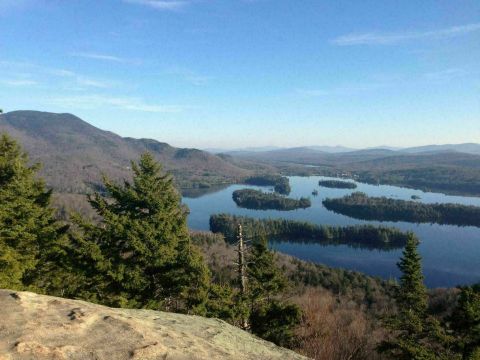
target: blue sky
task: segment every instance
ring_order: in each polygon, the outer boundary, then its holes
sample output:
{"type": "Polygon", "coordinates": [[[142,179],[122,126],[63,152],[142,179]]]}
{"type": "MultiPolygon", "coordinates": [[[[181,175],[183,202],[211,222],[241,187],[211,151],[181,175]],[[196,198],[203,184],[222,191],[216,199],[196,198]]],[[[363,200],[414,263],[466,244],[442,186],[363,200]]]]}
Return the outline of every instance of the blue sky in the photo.
{"type": "Polygon", "coordinates": [[[352,0],[90,0],[0,0],[0,106],[6,111],[26,109],[73,113],[96,126],[126,136],[154,138],[177,146],[210,147],[337,145],[364,147],[381,145],[406,146],[436,143],[480,142],[480,1],[352,0]]]}

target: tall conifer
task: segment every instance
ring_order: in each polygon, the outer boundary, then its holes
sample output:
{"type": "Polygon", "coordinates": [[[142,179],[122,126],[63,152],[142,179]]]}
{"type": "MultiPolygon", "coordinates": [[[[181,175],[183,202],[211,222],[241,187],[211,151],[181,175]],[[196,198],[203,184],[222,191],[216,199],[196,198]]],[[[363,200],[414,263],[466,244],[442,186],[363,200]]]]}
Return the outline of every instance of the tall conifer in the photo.
{"type": "Polygon", "coordinates": [[[294,339],[294,328],[299,324],[301,317],[301,309],[296,305],[283,300],[281,296],[287,286],[288,282],[287,278],[282,274],[281,269],[277,266],[275,255],[268,247],[267,237],[261,235],[254,240],[248,259],[248,297],[250,301],[250,312],[249,323],[252,332],[261,337],[282,346],[292,347],[294,339]]]}
{"type": "Polygon", "coordinates": [[[163,173],[160,166],[148,152],[141,156],[139,163],[132,163],[133,181],[116,184],[108,179],[104,180],[106,196],[98,193],[90,197],[90,202],[102,220],[98,225],[76,218],[81,231],[74,239],[76,258],[73,268],[74,272],[80,270],[87,285],[77,291],[84,297],[110,305],[184,311],[204,312],[204,303],[208,292],[209,273],[198,250],[191,244],[186,222],[187,210],[181,203],[181,198],[175,187],[171,176],[163,173]]]}
{"type": "Polygon", "coordinates": [[[46,189],[43,181],[37,177],[38,164],[30,166],[27,155],[16,142],[4,133],[0,138],[0,288],[39,290],[37,284],[42,284],[46,279],[41,279],[45,269],[51,265],[51,254],[57,249],[58,243],[67,229],[55,220],[53,209],[50,205],[51,197],[51,191],[46,189]]]}
{"type": "Polygon", "coordinates": [[[451,317],[451,321],[454,332],[456,347],[459,352],[462,356],[462,360],[480,360],[480,283],[479,285],[468,287],[464,287],[461,291],[456,309],[454,311],[451,317]]]}
{"type": "Polygon", "coordinates": [[[428,299],[426,290],[423,280],[421,257],[418,251],[419,240],[411,232],[408,239],[398,266],[402,273],[396,295],[397,313],[386,320],[386,325],[392,331],[390,338],[380,344],[379,351],[388,355],[393,359],[408,360],[415,360],[454,359],[453,355],[444,345],[448,339],[437,320],[427,315],[428,299]]]}

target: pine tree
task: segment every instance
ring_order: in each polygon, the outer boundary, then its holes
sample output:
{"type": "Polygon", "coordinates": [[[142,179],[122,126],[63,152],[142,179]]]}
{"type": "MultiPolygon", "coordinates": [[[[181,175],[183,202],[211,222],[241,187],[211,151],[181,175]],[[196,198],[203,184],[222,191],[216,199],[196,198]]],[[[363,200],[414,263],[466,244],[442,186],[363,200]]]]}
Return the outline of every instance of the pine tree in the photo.
{"type": "Polygon", "coordinates": [[[418,252],[419,241],[414,234],[409,234],[401,259],[397,265],[401,271],[400,285],[396,292],[397,314],[386,320],[386,325],[392,332],[391,336],[379,346],[379,351],[388,355],[393,359],[412,360],[454,359],[453,355],[448,349],[448,338],[437,320],[427,315],[428,305],[428,299],[426,290],[423,280],[421,257],[418,252]]]}
{"type": "Polygon", "coordinates": [[[243,301],[240,301],[240,292],[226,284],[212,284],[210,288],[208,301],[206,305],[207,309],[207,316],[222,319],[235,326],[239,327],[243,327],[243,321],[248,315],[248,309],[243,301]]]}
{"type": "Polygon", "coordinates": [[[480,360],[480,284],[475,286],[462,288],[457,305],[450,319],[456,340],[456,348],[462,356],[462,360],[480,360]]]}
{"type": "Polygon", "coordinates": [[[78,296],[109,305],[204,313],[209,281],[209,273],[198,250],[191,243],[186,223],[187,209],[181,205],[181,198],[174,185],[172,177],[162,172],[161,167],[149,153],[142,155],[138,163],[132,163],[133,181],[118,185],[106,178],[104,182],[106,196],[97,193],[90,197],[89,201],[102,220],[98,225],[77,217],[76,222],[80,231],[73,238],[71,271],[80,275],[81,286],[75,290],[78,296]]]}
{"type": "MultiPolygon", "coordinates": [[[[401,310],[412,315],[415,319],[423,319],[427,310],[427,300],[428,300],[422,272],[421,259],[418,249],[419,241],[413,234],[409,234],[409,237],[405,246],[402,257],[397,265],[402,273],[400,280],[400,289],[397,294],[396,300],[401,306],[401,310]]],[[[415,321],[411,323],[412,327],[412,332],[416,330],[419,321],[415,321]]]]}
{"type": "Polygon", "coordinates": [[[275,299],[273,299],[268,302],[255,307],[250,314],[251,331],[255,334],[264,339],[275,343],[280,346],[291,348],[295,345],[295,328],[300,322],[302,315],[301,309],[295,304],[275,299]]]}
{"type": "Polygon", "coordinates": [[[254,299],[257,303],[270,300],[275,296],[279,294],[286,289],[288,281],[276,264],[275,254],[268,248],[268,242],[265,235],[259,237],[253,242],[248,260],[248,275],[249,291],[250,297],[254,299]]]}
{"type": "Polygon", "coordinates": [[[51,197],[51,191],[46,189],[43,181],[37,178],[38,164],[29,166],[27,153],[23,152],[18,144],[4,133],[0,138],[0,288],[7,288],[20,290],[28,288],[39,291],[45,279],[41,277],[52,264],[51,257],[58,247],[66,228],[55,220],[53,209],[50,205],[51,197]]]}
{"type": "Polygon", "coordinates": [[[289,347],[293,346],[294,336],[294,328],[299,324],[301,317],[301,311],[298,306],[281,300],[280,296],[287,286],[288,281],[276,264],[275,254],[269,249],[266,237],[263,235],[254,240],[248,260],[248,297],[250,304],[250,313],[249,322],[251,331],[255,334],[265,339],[273,342],[279,345],[289,347]]]}

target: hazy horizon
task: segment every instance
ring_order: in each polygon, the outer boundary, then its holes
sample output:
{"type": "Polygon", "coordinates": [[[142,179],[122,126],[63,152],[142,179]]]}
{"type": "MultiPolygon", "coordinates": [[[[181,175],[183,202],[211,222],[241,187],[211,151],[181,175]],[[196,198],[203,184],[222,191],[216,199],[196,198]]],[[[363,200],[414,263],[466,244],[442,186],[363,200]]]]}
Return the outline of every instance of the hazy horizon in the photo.
{"type": "Polygon", "coordinates": [[[2,0],[0,6],[0,107],[7,111],[22,109],[72,113],[98,127],[125,136],[151,138],[181,147],[218,148],[325,146],[339,145],[357,149],[382,146],[407,147],[435,144],[453,144],[477,142],[480,137],[480,109],[478,96],[480,89],[480,3],[476,1],[452,1],[396,2],[385,1],[359,2],[282,1],[266,0],[119,0],[62,2],[45,0],[2,0]]]}
{"type": "MultiPolygon", "coordinates": [[[[252,150],[256,151],[260,150],[277,149],[312,148],[321,148],[342,149],[337,152],[342,152],[360,150],[377,149],[398,150],[428,146],[437,146],[462,145],[471,144],[480,145],[480,141],[476,142],[472,141],[459,143],[422,143],[409,146],[397,146],[385,144],[361,147],[352,147],[341,144],[327,145],[329,144],[298,144],[290,146],[266,144],[260,144],[256,146],[228,146],[222,147],[208,146],[202,147],[185,144],[177,144],[170,141],[168,139],[156,138],[147,135],[145,136],[133,136],[130,134],[122,134],[118,133],[113,129],[95,125],[95,124],[80,117],[78,115],[66,112],[66,114],[70,114],[78,117],[89,124],[103,131],[109,131],[123,137],[127,137],[151,139],[161,142],[167,143],[172,146],[177,147],[196,148],[210,152],[231,151],[241,151],[252,150]]],[[[4,114],[17,111],[41,111],[50,112],[45,110],[23,109],[8,110],[2,109],[4,114]]]]}

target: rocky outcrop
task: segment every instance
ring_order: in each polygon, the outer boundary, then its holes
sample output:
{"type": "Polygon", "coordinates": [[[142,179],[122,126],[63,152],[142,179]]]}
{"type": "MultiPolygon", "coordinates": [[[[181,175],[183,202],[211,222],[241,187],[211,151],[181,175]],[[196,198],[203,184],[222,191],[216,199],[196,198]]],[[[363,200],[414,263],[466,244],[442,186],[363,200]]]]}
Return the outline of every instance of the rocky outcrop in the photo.
{"type": "Polygon", "coordinates": [[[0,360],[29,359],[73,359],[78,360],[109,359],[137,359],[141,360],[156,359],[256,359],[306,359],[299,355],[257,338],[220,320],[170,313],[146,310],[114,309],[86,302],[40,295],[28,292],[19,292],[8,290],[0,290],[0,360]]]}

